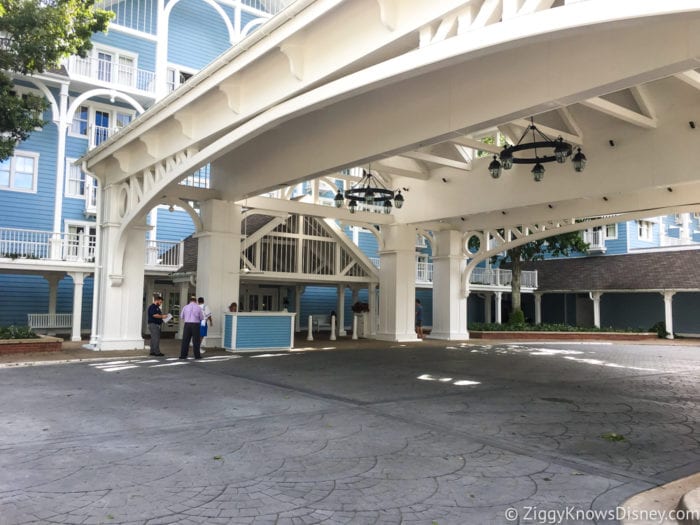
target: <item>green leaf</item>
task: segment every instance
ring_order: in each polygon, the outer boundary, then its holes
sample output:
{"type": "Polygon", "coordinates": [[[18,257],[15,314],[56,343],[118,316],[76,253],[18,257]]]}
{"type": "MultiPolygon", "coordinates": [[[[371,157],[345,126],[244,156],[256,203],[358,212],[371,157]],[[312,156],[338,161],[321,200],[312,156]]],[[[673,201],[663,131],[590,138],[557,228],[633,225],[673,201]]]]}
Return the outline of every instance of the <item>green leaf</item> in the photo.
{"type": "Polygon", "coordinates": [[[602,438],[612,442],[626,441],[626,439],[623,435],[612,432],[608,433],[605,433],[600,436],[602,438]]]}

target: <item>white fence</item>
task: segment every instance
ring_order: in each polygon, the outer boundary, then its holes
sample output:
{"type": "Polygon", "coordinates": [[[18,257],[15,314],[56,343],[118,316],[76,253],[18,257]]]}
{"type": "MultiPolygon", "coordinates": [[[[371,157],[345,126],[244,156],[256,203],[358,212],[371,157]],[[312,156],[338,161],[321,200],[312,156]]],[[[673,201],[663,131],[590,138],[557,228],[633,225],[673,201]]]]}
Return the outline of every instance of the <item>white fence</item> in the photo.
{"type": "MultiPolygon", "coordinates": [[[[491,286],[510,286],[512,283],[512,270],[481,268],[475,268],[470,277],[470,284],[486,285],[491,286]]],[[[523,271],[521,274],[521,287],[526,288],[537,288],[537,271],[523,271]]]]}
{"type": "Polygon", "coordinates": [[[29,327],[35,330],[40,330],[60,328],[72,328],[72,313],[31,313],[27,314],[29,327]]]}

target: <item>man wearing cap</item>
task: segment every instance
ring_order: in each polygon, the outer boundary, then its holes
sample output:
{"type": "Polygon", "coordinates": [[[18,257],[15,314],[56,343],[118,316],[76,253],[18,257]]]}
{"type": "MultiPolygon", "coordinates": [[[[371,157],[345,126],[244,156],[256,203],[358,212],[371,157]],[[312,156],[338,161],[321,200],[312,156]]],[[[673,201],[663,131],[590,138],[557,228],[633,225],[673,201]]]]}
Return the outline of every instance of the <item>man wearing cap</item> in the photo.
{"type": "Polygon", "coordinates": [[[193,351],[195,359],[201,359],[200,346],[201,341],[200,336],[200,331],[201,321],[204,320],[204,314],[202,310],[198,305],[196,296],[190,296],[190,302],[181,310],[180,317],[184,323],[183,336],[181,346],[180,359],[187,359],[189,351],[189,344],[191,339],[193,343],[193,351]]]}
{"type": "Polygon", "coordinates": [[[155,356],[165,356],[160,350],[160,341],[162,322],[168,316],[162,313],[161,308],[163,300],[159,294],[154,294],[153,302],[148,309],[148,327],[151,338],[150,341],[150,355],[155,356]]]}

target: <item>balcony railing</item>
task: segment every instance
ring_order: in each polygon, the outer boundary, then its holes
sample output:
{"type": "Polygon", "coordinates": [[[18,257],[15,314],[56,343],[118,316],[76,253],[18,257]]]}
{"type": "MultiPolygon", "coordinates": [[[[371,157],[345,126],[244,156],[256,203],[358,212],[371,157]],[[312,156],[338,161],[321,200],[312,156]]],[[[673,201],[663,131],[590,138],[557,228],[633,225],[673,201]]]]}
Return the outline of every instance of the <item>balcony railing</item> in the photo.
{"type": "MultiPolygon", "coordinates": [[[[94,263],[96,251],[96,236],[83,233],[69,233],[22,229],[0,228],[0,259],[25,260],[47,260],[86,263],[94,263]]],[[[182,266],[184,247],[182,242],[146,240],[146,257],[145,264],[148,269],[174,271],[182,266]]]]}
{"type": "Polygon", "coordinates": [[[95,236],[82,233],[74,233],[52,232],[35,230],[0,228],[0,257],[13,259],[44,259],[79,262],[90,262],[94,261],[96,242],[95,236]]]}
{"type": "Polygon", "coordinates": [[[146,240],[146,259],[145,264],[147,268],[174,271],[182,266],[184,251],[184,242],[170,241],[146,240]]]}
{"type": "MultiPolygon", "coordinates": [[[[512,271],[503,269],[475,268],[470,277],[470,284],[474,284],[492,286],[510,286],[512,283],[512,271]]],[[[526,288],[537,288],[538,284],[537,275],[537,271],[523,271],[521,274],[521,287],[526,288]]]]}
{"type": "Polygon", "coordinates": [[[583,231],[583,241],[589,244],[588,251],[591,252],[605,252],[606,250],[605,242],[606,238],[605,233],[602,229],[600,230],[587,230],[583,231]]]}
{"type": "Polygon", "coordinates": [[[122,88],[130,88],[151,95],[155,94],[155,73],[129,65],[107,60],[90,57],[83,58],[76,56],[70,56],[66,62],[67,71],[71,77],[95,81],[122,88]]]}

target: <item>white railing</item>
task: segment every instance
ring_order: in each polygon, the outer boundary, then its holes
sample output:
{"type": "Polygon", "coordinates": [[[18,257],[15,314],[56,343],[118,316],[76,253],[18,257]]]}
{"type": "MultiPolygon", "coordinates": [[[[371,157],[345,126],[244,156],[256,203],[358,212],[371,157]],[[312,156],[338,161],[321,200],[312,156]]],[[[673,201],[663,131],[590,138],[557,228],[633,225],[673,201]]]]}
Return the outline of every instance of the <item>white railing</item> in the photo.
{"type": "Polygon", "coordinates": [[[660,246],[662,247],[677,246],[681,246],[691,244],[692,241],[687,239],[665,236],[665,235],[660,237],[660,246]]]}
{"type": "Polygon", "coordinates": [[[68,72],[72,77],[78,77],[111,85],[130,88],[149,94],[155,94],[155,73],[132,66],[109,60],[105,60],[92,57],[82,58],[78,56],[72,56],[67,59],[66,64],[68,72]]]}
{"type": "Polygon", "coordinates": [[[596,251],[599,252],[605,252],[606,250],[605,242],[606,238],[604,230],[583,230],[583,240],[589,245],[588,250],[590,252],[596,251]]]}
{"type": "Polygon", "coordinates": [[[184,250],[184,242],[170,241],[146,240],[146,258],[145,265],[151,269],[158,269],[175,270],[182,266],[184,250]]]}
{"type": "Polygon", "coordinates": [[[28,322],[28,326],[33,329],[72,328],[72,313],[27,313],[28,322]]]}
{"type": "Polygon", "coordinates": [[[433,264],[426,262],[417,262],[416,271],[416,282],[433,282],[433,264]]]}
{"type": "Polygon", "coordinates": [[[82,233],[68,233],[6,228],[0,228],[0,258],[19,259],[48,259],[81,262],[93,262],[95,254],[95,236],[82,233]]]}
{"type": "MultiPolygon", "coordinates": [[[[470,284],[474,284],[492,286],[510,286],[512,283],[512,271],[503,269],[475,268],[470,275],[470,284]]],[[[526,288],[537,288],[537,271],[521,271],[521,287],[526,288]]]]}

